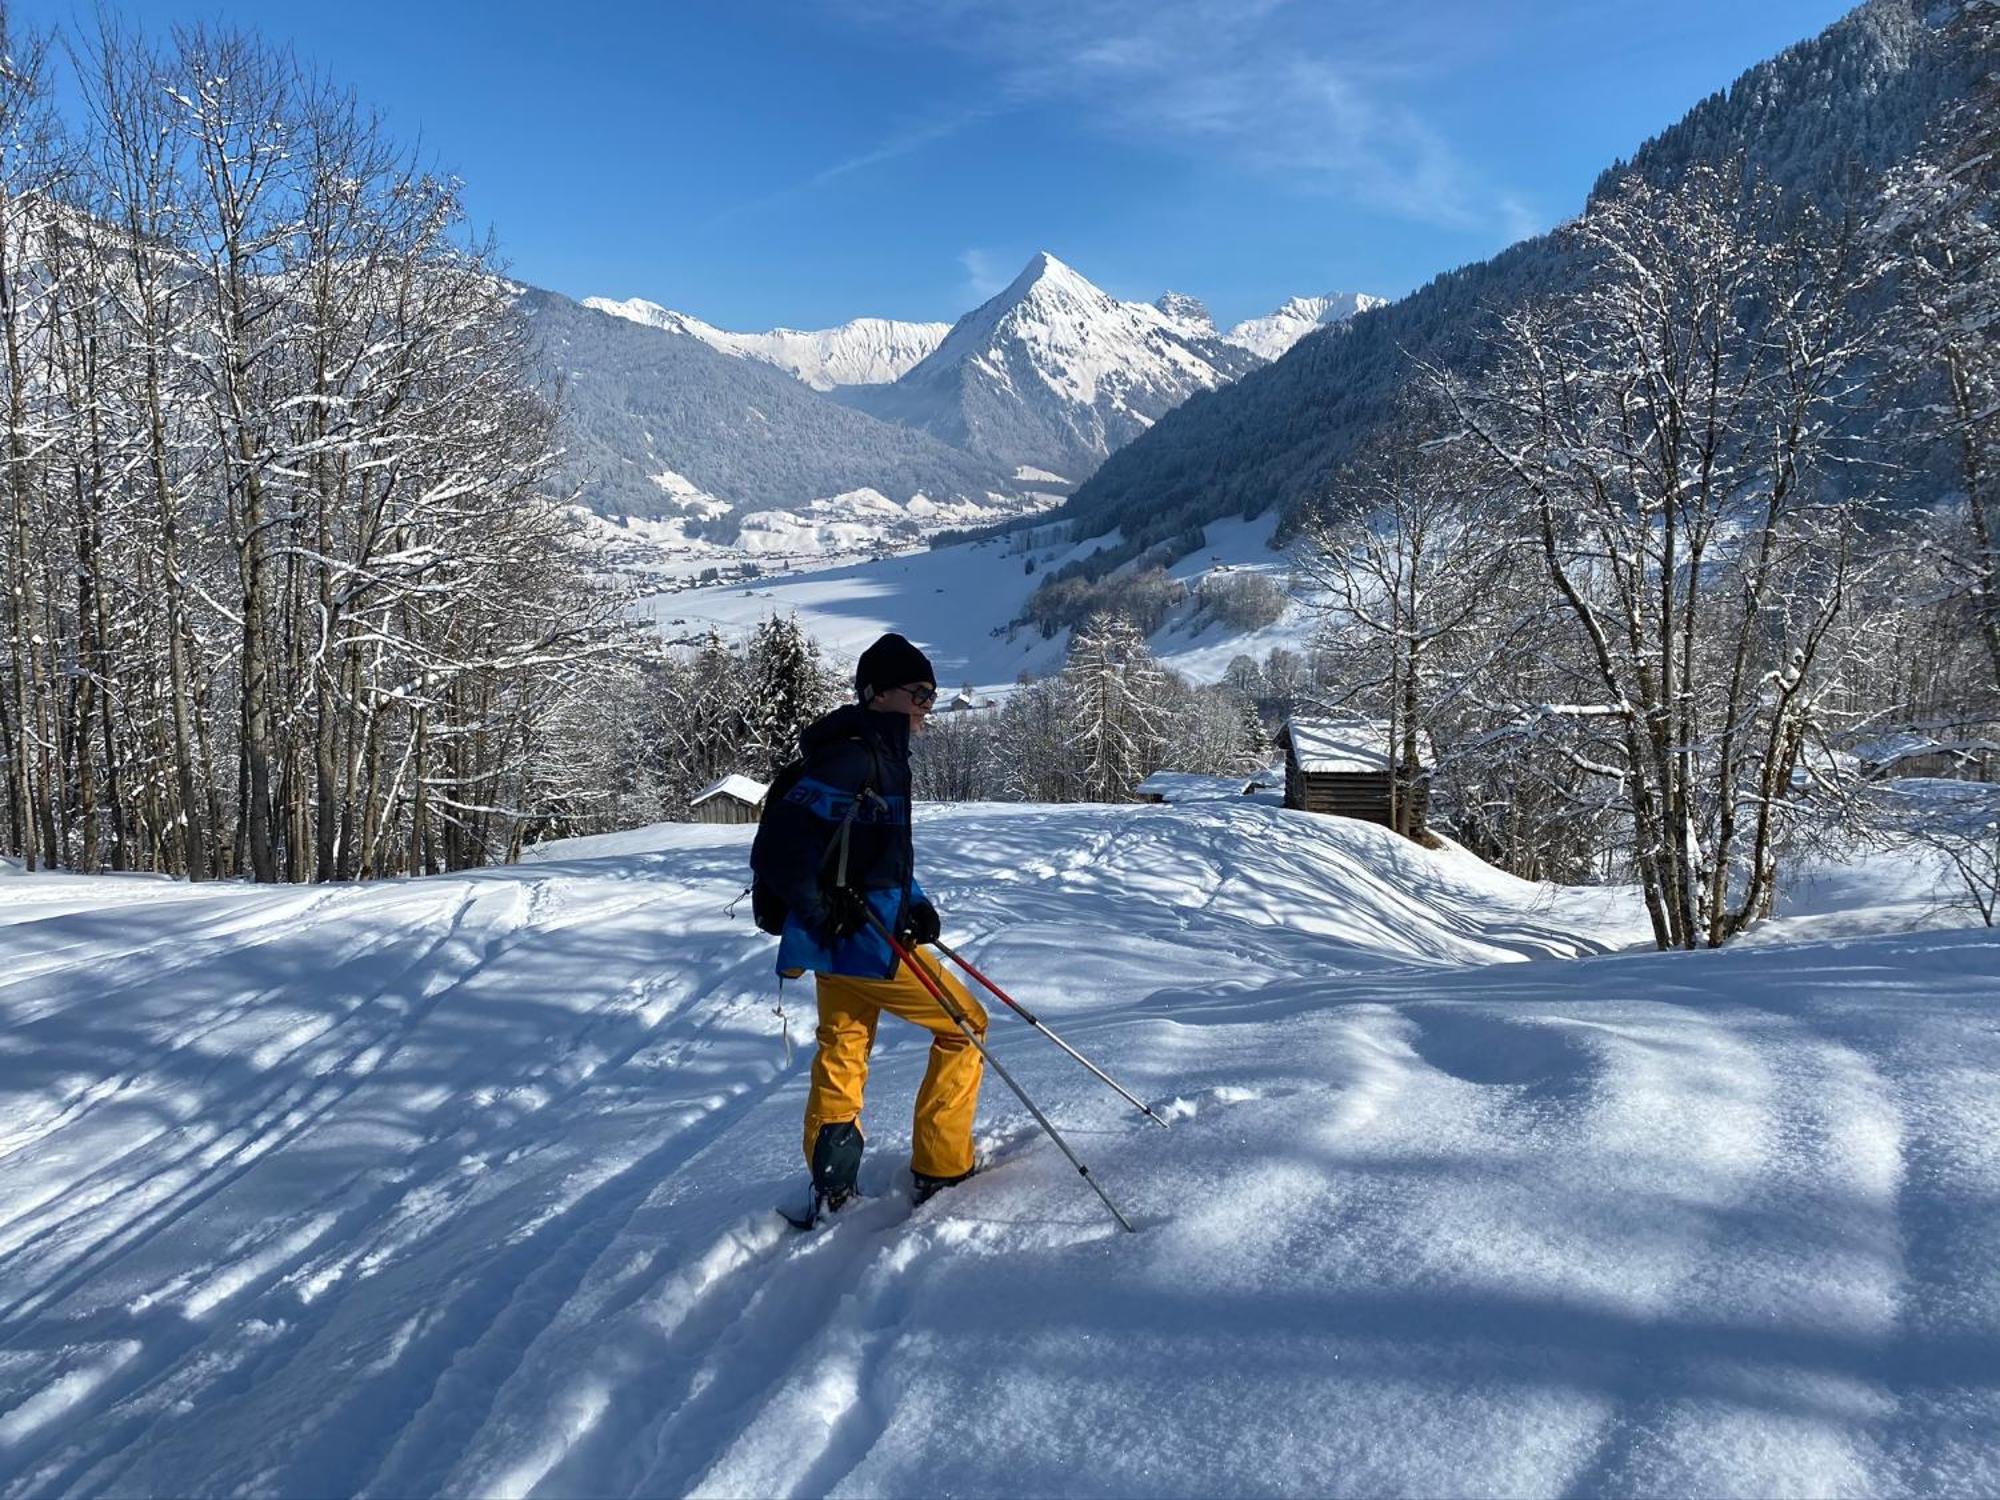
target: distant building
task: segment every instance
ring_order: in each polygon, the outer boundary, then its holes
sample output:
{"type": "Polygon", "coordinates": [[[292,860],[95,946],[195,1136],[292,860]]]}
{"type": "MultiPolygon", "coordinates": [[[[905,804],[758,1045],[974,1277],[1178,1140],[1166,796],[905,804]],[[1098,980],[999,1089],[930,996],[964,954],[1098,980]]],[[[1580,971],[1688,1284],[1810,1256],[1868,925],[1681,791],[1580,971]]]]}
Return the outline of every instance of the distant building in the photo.
{"type": "Polygon", "coordinates": [[[719,779],[691,800],[690,810],[694,822],[723,824],[745,824],[759,822],[768,786],[744,775],[732,774],[719,779]]]}
{"type": "Polygon", "coordinates": [[[1420,737],[1419,771],[1413,784],[1400,784],[1391,762],[1391,727],[1386,721],[1358,719],[1292,719],[1280,731],[1276,742],[1285,753],[1285,807],[1353,818],[1395,828],[1394,812],[1399,802],[1409,808],[1408,828],[1412,837],[1421,838],[1425,832],[1428,782],[1435,758],[1426,737],[1420,737]]]}
{"type": "Polygon", "coordinates": [[[1132,788],[1132,795],[1138,802],[1177,804],[1230,801],[1276,784],[1275,779],[1248,779],[1242,776],[1222,776],[1176,771],[1164,770],[1153,773],[1132,788]]]}
{"type": "Polygon", "coordinates": [[[1133,788],[1133,798],[1142,803],[1161,804],[1180,799],[1179,794],[1185,791],[1189,782],[1197,779],[1205,781],[1210,778],[1193,778],[1188,773],[1169,771],[1157,771],[1148,776],[1133,788]]]}
{"type": "Polygon", "coordinates": [[[2000,743],[1972,734],[1943,737],[1921,732],[1905,732],[1889,735],[1855,747],[1854,753],[1864,775],[1873,780],[1897,777],[1924,777],[1989,781],[2000,773],[2000,743]]]}

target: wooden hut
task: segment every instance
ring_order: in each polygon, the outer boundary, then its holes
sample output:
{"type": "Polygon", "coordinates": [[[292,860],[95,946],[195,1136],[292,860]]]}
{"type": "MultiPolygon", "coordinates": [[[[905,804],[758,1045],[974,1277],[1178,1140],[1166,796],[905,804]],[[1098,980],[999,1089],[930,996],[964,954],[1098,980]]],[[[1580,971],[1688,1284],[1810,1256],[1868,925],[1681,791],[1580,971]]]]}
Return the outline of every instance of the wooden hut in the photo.
{"type": "Polygon", "coordinates": [[[693,822],[731,824],[757,823],[760,818],[768,786],[745,776],[732,773],[714,782],[691,801],[690,810],[693,822]]]}
{"type": "Polygon", "coordinates": [[[2000,743],[1975,734],[1944,736],[1915,732],[1901,732],[1870,741],[1854,748],[1861,773],[1871,780],[1912,777],[1992,781],[2000,770],[2000,743]]]}
{"type": "Polygon", "coordinates": [[[1425,740],[1421,740],[1419,771],[1414,784],[1400,786],[1391,759],[1391,726],[1385,721],[1355,719],[1292,719],[1280,731],[1276,742],[1285,752],[1285,807],[1354,818],[1394,828],[1393,808],[1397,799],[1407,799],[1410,835],[1421,839],[1425,827],[1428,777],[1432,760],[1425,740]]]}

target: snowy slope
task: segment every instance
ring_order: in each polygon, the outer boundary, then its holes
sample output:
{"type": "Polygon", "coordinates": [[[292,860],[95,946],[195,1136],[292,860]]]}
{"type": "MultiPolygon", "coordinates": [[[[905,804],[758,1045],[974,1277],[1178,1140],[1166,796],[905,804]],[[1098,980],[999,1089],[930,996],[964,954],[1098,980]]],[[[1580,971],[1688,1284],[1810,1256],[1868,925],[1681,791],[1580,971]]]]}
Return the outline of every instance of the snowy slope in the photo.
{"type": "Polygon", "coordinates": [[[1221,337],[1269,361],[1278,359],[1305,335],[1387,303],[1387,299],[1366,294],[1332,293],[1321,296],[1292,298],[1270,315],[1237,323],[1221,337]]]}
{"type": "Polygon", "coordinates": [[[840,398],[885,419],[918,428],[995,464],[1033,466],[1078,479],[1189,396],[1227,383],[1262,361],[1152,304],[1120,302],[1044,251],[1002,292],[958,321],[935,350],[890,386],[845,389],[840,398]]]}
{"type": "MultiPolygon", "coordinates": [[[[1140,1227],[1124,1236],[996,1080],[981,1105],[984,1174],[911,1215],[902,1197],[907,1105],[926,1053],[911,1030],[885,1024],[871,1083],[865,1204],[820,1235],[791,1236],[768,1205],[796,1181],[803,1060],[782,1050],[767,941],[731,915],[749,829],[674,827],[558,846],[522,869],[346,888],[262,890],[113,877],[9,879],[0,920],[0,1495],[38,1494],[1981,1494],[2000,1488],[1999,951],[1987,932],[1935,932],[1701,955],[1580,957],[1634,936],[1634,913],[1613,895],[1538,889],[1366,828],[1246,803],[1180,808],[924,808],[919,847],[951,939],[1175,1122],[1163,1133],[1004,1015],[993,1042],[1140,1227]]],[[[795,1043],[810,1023],[797,988],[784,997],[795,1043]]]]}
{"type": "Polygon", "coordinates": [[[809,331],[779,328],[757,334],[722,330],[697,318],[640,298],[617,300],[587,296],[583,305],[651,327],[694,336],[721,352],[768,363],[788,372],[815,390],[826,391],[842,385],[883,383],[896,379],[937,347],[951,327],[949,323],[907,322],[867,317],[854,319],[835,328],[809,331]]]}

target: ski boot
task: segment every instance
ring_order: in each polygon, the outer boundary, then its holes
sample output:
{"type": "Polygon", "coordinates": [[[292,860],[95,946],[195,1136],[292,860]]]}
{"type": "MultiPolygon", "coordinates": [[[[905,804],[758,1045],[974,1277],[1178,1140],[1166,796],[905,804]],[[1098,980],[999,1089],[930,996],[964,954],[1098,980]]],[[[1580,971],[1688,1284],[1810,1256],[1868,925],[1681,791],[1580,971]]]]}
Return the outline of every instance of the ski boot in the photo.
{"type": "Polygon", "coordinates": [[[856,1182],[865,1142],[855,1122],[823,1124],[815,1140],[811,1166],[814,1198],[813,1215],[815,1222],[826,1213],[837,1212],[856,1195],[856,1182]]]}
{"type": "Polygon", "coordinates": [[[912,1196],[913,1206],[921,1205],[941,1190],[960,1184],[973,1175],[976,1167],[954,1176],[940,1177],[919,1173],[912,1169],[912,1196]]]}

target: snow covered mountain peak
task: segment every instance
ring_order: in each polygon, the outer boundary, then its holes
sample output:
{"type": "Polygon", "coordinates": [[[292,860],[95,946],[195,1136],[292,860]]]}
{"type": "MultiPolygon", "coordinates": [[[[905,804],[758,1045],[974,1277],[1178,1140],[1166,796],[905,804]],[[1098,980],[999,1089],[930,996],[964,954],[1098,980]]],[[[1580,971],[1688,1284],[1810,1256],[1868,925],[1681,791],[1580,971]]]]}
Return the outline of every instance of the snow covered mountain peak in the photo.
{"type": "Polygon", "coordinates": [[[582,299],[583,306],[647,326],[683,333],[690,332],[696,327],[708,329],[709,325],[644,298],[617,300],[594,296],[582,299]]]}
{"type": "Polygon", "coordinates": [[[1279,358],[1307,334],[1387,303],[1387,299],[1366,294],[1333,292],[1319,296],[1293,296],[1271,315],[1238,323],[1221,337],[1270,361],[1279,358]]]}
{"type": "Polygon", "coordinates": [[[889,388],[843,396],[879,416],[922,428],[978,456],[1079,478],[1189,395],[1230,382],[1262,361],[1151,303],[1119,301],[1049,252],[1040,251],[1003,291],[962,318],[932,353],[889,388]]]}
{"type": "Polygon", "coordinates": [[[1336,321],[1380,303],[1381,299],[1370,298],[1365,294],[1330,293],[1320,296],[1300,296],[1291,298],[1278,309],[1273,316],[1306,319],[1318,322],[1336,321]]]}
{"type": "Polygon", "coordinates": [[[1003,300],[1018,301],[1033,295],[1106,298],[1106,294],[1067,264],[1047,251],[1037,251],[1015,280],[1000,296],[1003,300]]]}
{"type": "Polygon", "coordinates": [[[1117,317],[1121,303],[1055,256],[1039,251],[1006,289],[958,322],[947,336],[947,343],[977,336],[1004,322],[1016,327],[1028,322],[1042,321],[1052,327],[1117,317]]]}
{"type": "Polygon", "coordinates": [[[1161,295],[1153,305],[1176,324],[1201,333],[1213,335],[1215,331],[1212,316],[1206,304],[1199,299],[1181,292],[1169,290],[1161,295]]]}
{"type": "Polygon", "coordinates": [[[932,351],[952,326],[942,322],[908,322],[868,317],[856,318],[829,330],[798,330],[782,327],[760,333],[741,333],[718,328],[699,319],[641,298],[618,300],[594,297],[584,299],[585,307],[667,331],[695,337],[721,352],[773,364],[820,392],[843,386],[892,382],[932,351]]]}

